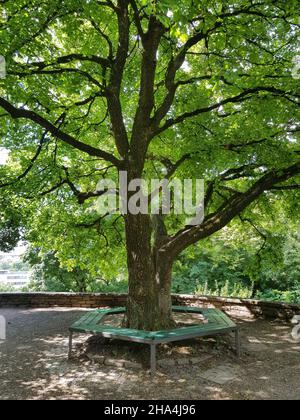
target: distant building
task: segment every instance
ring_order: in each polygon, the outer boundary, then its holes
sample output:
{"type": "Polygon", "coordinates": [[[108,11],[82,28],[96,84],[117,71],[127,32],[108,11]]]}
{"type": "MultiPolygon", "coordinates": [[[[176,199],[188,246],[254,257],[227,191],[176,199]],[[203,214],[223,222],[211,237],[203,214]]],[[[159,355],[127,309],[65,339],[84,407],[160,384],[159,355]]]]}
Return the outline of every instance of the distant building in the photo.
{"type": "Polygon", "coordinates": [[[0,270],[0,284],[3,284],[11,286],[17,289],[20,289],[27,285],[28,285],[30,278],[30,273],[25,271],[21,272],[5,270],[0,270]]]}

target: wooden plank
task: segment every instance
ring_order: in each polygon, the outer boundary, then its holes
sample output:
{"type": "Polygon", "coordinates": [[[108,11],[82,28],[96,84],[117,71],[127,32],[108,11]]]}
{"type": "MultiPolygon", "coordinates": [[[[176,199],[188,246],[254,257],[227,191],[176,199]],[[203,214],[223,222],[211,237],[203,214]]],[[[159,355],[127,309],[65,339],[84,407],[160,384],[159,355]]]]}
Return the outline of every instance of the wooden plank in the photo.
{"type": "Polygon", "coordinates": [[[236,326],[236,325],[226,314],[219,310],[219,314],[218,315],[223,321],[224,322],[229,326],[237,327],[236,326]]]}
{"type": "Polygon", "coordinates": [[[232,329],[219,327],[212,332],[199,332],[192,334],[192,333],[184,335],[180,338],[169,336],[171,337],[161,338],[153,341],[157,344],[177,341],[187,340],[200,337],[208,337],[218,335],[222,335],[230,332],[233,331],[232,329]]]}
{"type": "Polygon", "coordinates": [[[147,339],[148,338],[152,339],[149,335],[150,333],[146,331],[131,329],[114,327],[112,326],[94,325],[81,323],[80,325],[76,326],[71,326],[71,330],[74,330],[82,332],[91,332],[95,333],[100,334],[104,332],[108,332],[112,334],[117,338],[119,336],[128,336],[128,338],[133,337],[139,338],[143,338],[147,339]]]}
{"type": "Polygon", "coordinates": [[[208,323],[168,330],[157,331],[153,332],[124,328],[120,328],[111,326],[105,326],[97,323],[106,315],[120,313],[125,311],[124,307],[92,311],[85,315],[77,321],[70,327],[70,331],[83,332],[97,334],[107,337],[125,340],[149,343],[153,342],[157,343],[161,342],[176,341],[184,340],[188,338],[214,335],[235,330],[237,327],[223,312],[217,309],[212,308],[175,307],[172,310],[182,312],[182,308],[184,308],[184,312],[197,313],[202,313],[204,317],[208,320],[208,323]]]}
{"type": "Polygon", "coordinates": [[[125,311],[125,308],[115,308],[111,309],[103,309],[94,311],[95,313],[95,317],[88,320],[88,324],[96,325],[99,324],[102,319],[106,316],[113,315],[117,314],[122,313],[125,311]]]}
{"type": "Polygon", "coordinates": [[[92,324],[90,325],[96,324],[106,315],[103,313],[94,312],[90,318],[84,323],[88,324],[92,324]]]}
{"type": "Polygon", "coordinates": [[[126,308],[124,307],[118,307],[114,308],[108,309],[106,311],[110,313],[111,314],[115,314],[122,313],[126,311],[126,308]]]}
{"type": "Polygon", "coordinates": [[[172,306],[172,310],[175,312],[190,313],[197,313],[202,314],[203,308],[195,307],[176,306],[175,306],[172,306]]]}
{"type": "Polygon", "coordinates": [[[203,334],[201,333],[209,334],[213,334],[213,332],[224,328],[224,325],[222,325],[218,323],[214,324],[205,324],[198,326],[184,327],[172,330],[164,330],[160,331],[152,332],[150,334],[153,339],[157,339],[174,338],[176,337],[179,340],[183,339],[181,337],[186,335],[195,334],[203,334]]]}
{"type": "Polygon", "coordinates": [[[99,322],[104,316],[111,314],[116,314],[121,313],[125,311],[125,307],[116,307],[118,308],[106,309],[99,309],[91,311],[88,312],[73,324],[72,323],[72,328],[73,326],[75,327],[79,326],[83,323],[84,324],[95,324],[99,322]]]}
{"type": "Polygon", "coordinates": [[[84,322],[88,322],[88,320],[92,315],[94,312],[95,311],[90,311],[87,313],[75,322],[72,326],[74,325],[74,326],[82,323],[82,322],[86,323],[84,322]]]}
{"type": "Polygon", "coordinates": [[[220,322],[220,323],[228,325],[228,327],[236,327],[236,324],[225,314],[221,311],[217,309],[211,308],[207,308],[203,310],[203,316],[209,320],[209,322],[220,322]]]}
{"type": "Polygon", "coordinates": [[[232,326],[234,327],[235,325],[223,312],[218,309],[212,308],[203,308],[191,307],[177,306],[173,306],[173,311],[175,312],[190,313],[198,313],[203,315],[209,322],[216,323],[220,323],[224,324],[224,321],[227,326],[232,326]]]}
{"type": "Polygon", "coordinates": [[[87,314],[74,323],[73,325],[81,325],[82,323],[87,324],[89,324],[98,314],[97,315],[96,311],[92,311],[87,314]]]}

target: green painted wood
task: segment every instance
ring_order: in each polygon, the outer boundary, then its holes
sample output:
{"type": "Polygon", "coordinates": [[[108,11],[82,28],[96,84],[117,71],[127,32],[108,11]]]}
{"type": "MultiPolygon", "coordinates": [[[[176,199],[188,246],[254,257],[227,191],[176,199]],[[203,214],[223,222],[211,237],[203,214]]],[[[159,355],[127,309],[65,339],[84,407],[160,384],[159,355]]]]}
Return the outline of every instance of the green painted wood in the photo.
{"type": "Polygon", "coordinates": [[[125,307],[117,307],[119,308],[105,309],[99,309],[91,311],[87,313],[73,324],[72,327],[79,326],[82,324],[90,325],[89,324],[95,325],[101,321],[101,319],[107,315],[122,313],[125,311],[125,307]]]}
{"type": "Polygon", "coordinates": [[[195,334],[203,332],[207,333],[213,330],[215,330],[222,327],[218,324],[208,326],[208,324],[203,325],[199,326],[184,327],[171,330],[167,330],[157,331],[150,333],[151,338],[155,339],[155,340],[159,339],[174,338],[176,337],[179,341],[180,340],[182,336],[187,335],[195,334]]]}
{"type": "Polygon", "coordinates": [[[89,312],[77,321],[74,323],[79,325],[83,323],[84,323],[88,325],[90,322],[98,316],[98,312],[96,311],[91,311],[89,312]]]}
{"type": "Polygon", "coordinates": [[[70,329],[71,331],[86,332],[101,334],[106,332],[112,334],[116,338],[125,336],[129,338],[146,339],[152,339],[149,332],[146,331],[114,327],[110,326],[106,326],[87,324],[76,325],[72,324],[74,325],[70,329]]]}
{"type": "Polygon", "coordinates": [[[106,315],[102,313],[95,312],[93,317],[92,315],[86,322],[88,324],[96,324],[106,315]]]}
{"type": "Polygon", "coordinates": [[[203,310],[203,308],[195,307],[176,306],[172,306],[172,310],[176,312],[189,313],[199,313],[201,314],[203,310]]]}
{"type": "Polygon", "coordinates": [[[91,315],[90,311],[89,313],[86,314],[74,323],[73,325],[79,324],[87,322],[91,315]]]}
{"type": "Polygon", "coordinates": [[[220,310],[212,308],[206,308],[186,307],[174,306],[173,309],[176,312],[191,313],[201,313],[208,321],[207,323],[174,329],[151,332],[139,330],[100,325],[99,322],[104,316],[111,314],[123,313],[126,309],[123,307],[108,309],[103,309],[92,311],[82,317],[70,327],[70,331],[84,332],[105,335],[114,338],[126,339],[130,341],[150,342],[153,341],[158,342],[161,340],[171,341],[182,340],[191,336],[195,337],[198,336],[217,334],[222,331],[232,330],[237,328],[235,324],[220,310]]]}

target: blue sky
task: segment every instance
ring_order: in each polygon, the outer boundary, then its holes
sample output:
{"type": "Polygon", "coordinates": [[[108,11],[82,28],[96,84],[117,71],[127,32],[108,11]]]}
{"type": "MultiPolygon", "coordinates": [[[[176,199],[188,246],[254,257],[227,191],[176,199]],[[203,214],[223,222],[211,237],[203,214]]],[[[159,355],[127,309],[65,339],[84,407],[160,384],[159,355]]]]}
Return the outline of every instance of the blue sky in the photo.
{"type": "Polygon", "coordinates": [[[6,164],[4,163],[6,162],[8,155],[8,151],[5,149],[0,147],[0,165],[6,164]]]}

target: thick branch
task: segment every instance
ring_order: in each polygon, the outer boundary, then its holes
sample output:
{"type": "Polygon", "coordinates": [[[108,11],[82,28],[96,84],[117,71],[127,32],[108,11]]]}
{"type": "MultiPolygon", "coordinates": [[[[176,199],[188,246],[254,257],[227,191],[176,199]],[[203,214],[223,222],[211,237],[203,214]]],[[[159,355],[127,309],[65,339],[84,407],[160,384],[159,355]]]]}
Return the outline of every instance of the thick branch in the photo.
{"type": "Polygon", "coordinates": [[[79,69],[73,68],[60,68],[58,69],[50,69],[46,70],[38,69],[35,70],[33,69],[27,72],[17,71],[9,71],[8,74],[11,75],[15,75],[19,77],[26,77],[34,75],[53,75],[60,74],[73,73],[78,74],[83,77],[90,81],[93,85],[97,86],[101,91],[101,96],[106,96],[106,92],[103,91],[103,87],[100,82],[87,72],[79,69]]]}
{"type": "MultiPolygon", "coordinates": [[[[247,100],[252,99],[253,95],[262,92],[270,93],[274,95],[278,95],[290,100],[292,99],[289,97],[290,93],[284,91],[276,88],[270,87],[257,87],[253,88],[246,89],[238,95],[222,100],[212,105],[189,112],[187,112],[175,118],[172,118],[166,121],[164,125],[158,129],[155,133],[155,135],[159,134],[167,129],[184,121],[187,119],[215,110],[226,104],[231,103],[240,103],[247,100]]],[[[292,100],[295,104],[299,105],[299,102],[292,100]]],[[[294,96],[298,98],[300,96],[296,95],[294,96]]]]}
{"type": "Polygon", "coordinates": [[[184,83],[179,82],[175,83],[176,74],[183,64],[187,54],[190,49],[199,42],[207,37],[209,33],[213,31],[221,25],[219,21],[215,26],[208,31],[204,33],[202,31],[198,32],[187,41],[176,56],[170,60],[167,70],[165,78],[165,85],[168,92],[160,107],[159,107],[154,116],[152,123],[154,127],[158,127],[163,118],[165,117],[170,109],[175,97],[177,87],[184,83]]]}
{"type": "Polygon", "coordinates": [[[50,63],[42,62],[34,62],[26,64],[26,66],[21,66],[26,68],[31,67],[35,67],[41,70],[46,68],[48,67],[52,67],[61,64],[65,64],[69,63],[73,61],[79,61],[83,62],[85,61],[92,62],[98,64],[99,64],[105,68],[110,67],[111,64],[109,60],[96,55],[86,56],[82,54],[76,53],[72,54],[70,54],[65,56],[59,57],[50,63]]]}
{"type": "Polygon", "coordinates": [[[205,238],[220,230],[225,226],[233,219],[245,210],[249,205],[260,197],[265,191],[270,190],[277,184],[286,181],[300,173],[300,163],[296,163],[290,167],[271,171],[267,173],[251,187],[246,192],[233,195],[228,201],[225,206],[221,206],[219,210],[215,213],[207,216],[201,225],[193,226],[187,226],[170,238],[168,244],[164,246],[164,250],[169,253],[174,257],[184,250],[184,249],[200,240],[205,238]]]}
{"type": "Polygon", "coordinates": [[[118,20],[118,29],[119,35],[117,52],[111,68],[111,74],[108,89],[107,102],[108,100],[108,108],[112,125],[112,129],[115,139],[117,148],[120,155],[123,159],[126,157],[129,147],[128,137],[123,117],[120,96],[124,70],[126,63],[129,47],[129,29],[128,4],[128,0],[118,0],[118,5],[115,9],[118,20]]]}
{"type": "Polygon", "coordinates": [[[132,8],[133,12],[134,19],[135,25],[137,29],[139,35],[142,41],[143,39],[144,41],[144,34],[141,22],[140,14],[135,0],[130,0],[130,4],[132,8]]]}
{"type": "Polygon", "coordinates": [[[111,0],[102,1],[98,0],[100,1],[97,1],[97,3],[99,6],[108,7],[114,10],[116,10],[116,7],[111,0]]]}
{"type": "Polygon", "coordinates": [[[21,118],[25,118],[34,122],[45,129],[55,137],[76,149],[77,149],[92,156],[96,156],[103,159],[108,162],[109,162],[118,167],[120,167],[121,163],[116,157],[109,153],[102,150],[89,145],[77,140],[73,137],[66,133],[62,131],[50,122],[43,117],[33,111],[27,110],[20,108],[15,107],[6,100],[4,98],[0,98],[0,106],[10,114],[12,118],[17,119],[21,118]]]}
{"type": "Polygon", "coordinates": [[[297,190],[300,190],[300,184],[291,184],[293,185],[277,186],[273,186],[271,190],[280,191],[297,190]]]}
{"type": "Polygon", "coordinates": [[[131,150],[134,160],[140,164],[139,167],[138,172],[141,170],[145,157],[149,139],[149,131],[151,114],[154,107],[154,86],[157,63],[157,52],[161,38],[164,32],[164,28],[160,21],[159,22],[153,14],[149,19],[148,30],[143,39],[143,54],[141,68],[141,77],[140,86],[139,101],[134,121],[132,133],[131,150]]]}

